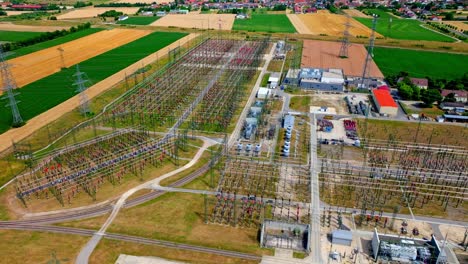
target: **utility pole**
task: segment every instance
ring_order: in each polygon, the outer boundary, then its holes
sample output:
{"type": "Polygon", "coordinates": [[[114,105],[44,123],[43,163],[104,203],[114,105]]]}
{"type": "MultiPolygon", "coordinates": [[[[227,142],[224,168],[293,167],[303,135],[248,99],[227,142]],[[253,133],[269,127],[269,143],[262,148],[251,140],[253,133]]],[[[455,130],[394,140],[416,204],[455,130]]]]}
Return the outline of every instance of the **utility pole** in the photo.
{"type": "Polygon", "coordinates": [[[18,127],[23,126],[24,122],[21,116],[17,104],[21,101],[16,101],[15,96],[19,94],[14,92],[17,87],[16,83],[10,70],[10,66],[6,60],[3,51],[2,47],[0,45],[0,75],[3,81],[2,85],[2,89],[4,93],[4,97],[2,99],[8,100],[6,107],[10,107],[11,109],[13,119],[12,124],[13,127],[18,127]]]}
{"type": "Polygon", "coordinates": [[[370,36],[369,45],[367,52],[367,53],[364,66],[363,73],[361,81],[360,89],[364,89],[365,88],[369,89],[369,81],[370,75],[369,77],[370,68],[371,60],[372,62],[374,44],[375,38],[375,32],[377,21],[377,16],[374,15],[374,17],[372,23],[372,31],[370,36]]]}
{"type": "Polygon", "coordinates": [[[85,116],[89,113],[90,113],[89,103],[88,98],[85,92],[87,88],[85,84],[85,83],[89,81],[83,77],[85,73],[80,71],[79,65],[77,63],[76,68],[76,72],[73,76],[77,79],[76,80],[73,84],[73,85],[78,87],[77,88],[76,92],[78,92],[80,96],[80,112],[85,116]]]}

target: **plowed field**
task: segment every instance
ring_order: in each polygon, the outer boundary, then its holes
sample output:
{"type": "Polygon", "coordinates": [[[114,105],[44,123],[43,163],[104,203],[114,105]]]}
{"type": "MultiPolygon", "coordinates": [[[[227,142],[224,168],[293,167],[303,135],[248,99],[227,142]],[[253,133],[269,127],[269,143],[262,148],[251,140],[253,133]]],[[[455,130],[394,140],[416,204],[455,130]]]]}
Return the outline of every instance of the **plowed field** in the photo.
{"type": "Polygon", "coordinates": [[[152,31],[123,29],[114,29],[99,32],[64,44],[46,49],[23,56],[12,59],[8,61],[11,66],[11,70],[18,87],[21,87],[59,71],[64,65],[66,68],[128,43],[149,34],[152,31]],[[60,54],[63,53],[63,61],[60,54]],[[62,53],[59,49],[63,49],[62,53]]]}

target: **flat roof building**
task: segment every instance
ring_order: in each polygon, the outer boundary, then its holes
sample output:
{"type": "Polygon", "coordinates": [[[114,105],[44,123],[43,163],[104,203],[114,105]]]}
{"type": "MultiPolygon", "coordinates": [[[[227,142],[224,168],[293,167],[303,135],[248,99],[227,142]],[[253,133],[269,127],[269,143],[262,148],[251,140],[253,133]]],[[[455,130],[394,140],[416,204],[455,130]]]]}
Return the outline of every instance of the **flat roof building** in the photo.
{"type": "Polygon", "coordinates": [[[343,230],[336,230],[332,232],[332,243],[335,244],[350,246],[352,242],[353,237],[351,231],[343,230]]]}
{"type": "Polygon", "coordinates": [[[381,114],[385,114],[391,116],[396,116],[398,111],[398,107],[396,103],[393,99],[389,91],[380,89],[376,89],[372,90],[372,97],[379,113],[381,114]]]}

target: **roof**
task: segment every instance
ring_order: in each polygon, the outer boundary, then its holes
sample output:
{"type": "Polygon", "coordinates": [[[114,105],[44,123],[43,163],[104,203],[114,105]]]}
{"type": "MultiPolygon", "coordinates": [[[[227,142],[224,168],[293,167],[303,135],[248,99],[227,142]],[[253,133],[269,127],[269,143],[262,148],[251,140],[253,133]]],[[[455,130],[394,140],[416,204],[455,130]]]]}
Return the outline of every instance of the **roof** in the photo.
{"type": "Polygon", "coordinates": [[[446,118],[452,119],[467,120],[468,120],[468,116],[454,115],[450,115],[444,114],[443,116],[446,118]]]}
{"type": "MultiPolygon", "coordinates": [[[[428,79],[424,78],[409,78],[412,83],[417,86],[426,86],[427,88],[428,84],[428,79]]],[[[401,82],[404,78],[402,77],[401,76],[398,80],[398,82],[401,82]]]]}
{"type": "Polygon", "coordinates": [[[452,93],[457,97],[466,97],[468,96],[468,92],[463,90],[442,90],[441,94],[444,98],[445,97],[452,93]]]}
{"type": "Polygon", "coordinates": [[[382,107],[397,107],[397,105],[390,94],[389,91],[385,90],[377,89],[371,90],[374,97],[378,102],[378,104],[382,107]]]}
{"type": "Polygon", "coordinates": [[[332,237],[333,239],[337,239],[352,240],[352,232],[347,230],[336,230],[332,232],[332,237]]]}
{"type": "Polygon", "coordinates": [[[390,88],[386,85],[381,85],[383,86],[379,86],[377,89],[381,90],[385,90],[390,91],[390,88]]]}

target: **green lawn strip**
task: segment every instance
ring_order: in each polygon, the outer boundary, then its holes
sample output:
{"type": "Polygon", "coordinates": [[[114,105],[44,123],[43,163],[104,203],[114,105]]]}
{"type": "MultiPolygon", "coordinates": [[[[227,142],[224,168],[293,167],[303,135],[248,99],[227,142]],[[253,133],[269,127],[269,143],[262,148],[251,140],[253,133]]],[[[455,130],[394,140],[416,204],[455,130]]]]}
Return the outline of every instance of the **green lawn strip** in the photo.
{"type": "Polygon", "coordinates": [[[263,32],[274,32],[295,33],[296,31],[294,27],[289,20],[286,15],[282,14],[275,15],[273,14],[252,14],[251,18],[247,19],[236,19],[234,23],[233,30],[241,30],[263,32]]]}
{"type": "Polygon", "coordinates": [[[85,36],[93,34],[103,30],[99,28],[91,28],[80,31],[61,37],[51,40],[39,43],[29,46],[12,51],[7,53],[12,54],[7,56],[7,59],[10,59],[21,56],[41,50],[65,43],[74,40],[81,38],[85,36]]]}
{"type": "Polygon", "coordinates": [[[16,42],[26,40],[31,38],[36,37],[44,33],[45,32],[29,32],[9,31],[0,31],[0,41],[16,42]]]}
{"type": "MultiPolygon", "coordinates": [[[[454,42],[455,40],[441,34],[434,32],[422,27],[420,21],[411,19],[400,19],[393,16],[383,11],[376,9],[370,9],[366,11],[370,14],[376,14],[380,16],[377,22],[376,31],[381,34],[390,38],[398,39],[415,40],[441,41],[446,42],[454,42]],[[389,31],[389,25],[391,22],[391,28],[389,31]]],[[[372,18],[367,18],[353,17],[361,23],[370,28],[372,27],[372,18]]]]}
{"type": "MultiPolygon", "coordinates": [[[[156,32],[132,42],[80,63],[80,67],[81,71],[86,73],[91,83],[89,86],[98,82],[106,78],[158,50],[177,40],[186,35],[185,33],[167,32],[156,32]]],[[[18,106],[21,114],[24,120],[28,120],[68,99],[76,94],[76,87],[73,87],[74,78],[73,77],[76,71],[75,67],[70,67],[47,77],[25,86],[19,90],[20,94],[16,96],[17,100],[22,102],[18,106]]],[[[0,107],[0,132],[2,133],[10,128],[12,122],[11,109],[4,107],[0,107]]]]}
{"type": "Polygon", "coordinates": [[[161,17],[153,16],[138,16],[136,17],[129,17],[128,19],[121,21],[117,22],[117,24],[130,25],[148,25],[159,19],[161,17]]]}
{"type": "Polygon", "coordinates": [[[384,74],[386,76],[398,74],[401,71],[407,71],[411,77],[425,77],[449,79],[461,78],[468,68],[468,55],[444,53],[440,52],[423,51],[393,48],[374,47],[374,59],[380,69],[384,74]]]}

